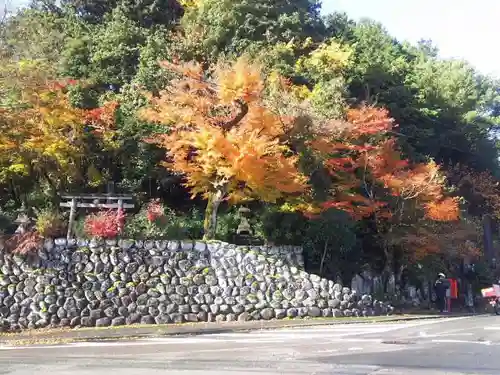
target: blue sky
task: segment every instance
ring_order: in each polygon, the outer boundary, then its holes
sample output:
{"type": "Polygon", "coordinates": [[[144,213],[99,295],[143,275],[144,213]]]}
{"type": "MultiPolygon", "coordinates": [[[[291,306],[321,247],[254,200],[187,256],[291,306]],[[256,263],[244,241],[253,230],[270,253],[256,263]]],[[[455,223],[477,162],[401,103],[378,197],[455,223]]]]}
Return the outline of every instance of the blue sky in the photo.
{"type": "MultiPolygon", "coordinates": [[[[500,78],[500,43],[497,39],[500,35],[500,0],[352,0],[323,0],[323,9],[325,13],[336,11],[344,11],[353,19],[368,17],[381,22],[392,35],[401,40],[415,42],[421,39],[432,39],[439,49],[441,57],[453,57],[466,59],[478,68],[481,72],[494,75],[500,78]]],[[[29,0],[0,0],[0,6],[7,1],[12,6],[26,4],[29,0]]]]}
{"type": "Polygon", "coordinates": [[[327,13],[335,11],[344,11],[352,18],[357,20],[366,16],[382,23],[390,33],[398,39],[413,42],[423,39],[431,39],[438,48],[442,57],[453,57],[465,59],[474,65],[483,73],[490,74],[500,78],[500,20],[500,0],[363,0],[323,0],[323,11],[327,13]]]}

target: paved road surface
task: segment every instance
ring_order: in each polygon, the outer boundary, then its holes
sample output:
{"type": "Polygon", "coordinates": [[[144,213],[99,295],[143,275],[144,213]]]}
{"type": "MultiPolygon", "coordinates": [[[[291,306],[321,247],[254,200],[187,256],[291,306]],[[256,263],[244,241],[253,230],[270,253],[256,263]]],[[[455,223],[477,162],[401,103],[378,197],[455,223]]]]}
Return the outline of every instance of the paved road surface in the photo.
{"type": "Polygon", "coordinates": [[[130,342],[96,343],[85,343],[63,346],[28,348],[0,348],[0,374],[19,375],[67,375],[154,375],[158,374],[179,375],[254,375],[284,374],[289,375],[322,374],[355,375],[423,375],[500,374],[500,317],[483,316],[470,318],[452,318],[444,320],[400,323],[339,325],[319,327],[218,334],[199,336],[162,338],[130,342]]]}

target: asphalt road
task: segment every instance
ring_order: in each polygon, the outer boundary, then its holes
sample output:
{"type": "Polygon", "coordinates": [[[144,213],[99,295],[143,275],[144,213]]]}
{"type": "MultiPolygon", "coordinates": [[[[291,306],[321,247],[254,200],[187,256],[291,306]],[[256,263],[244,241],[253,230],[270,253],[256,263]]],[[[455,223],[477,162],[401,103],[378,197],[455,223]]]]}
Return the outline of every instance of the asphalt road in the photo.
{"type": "Polygon", "coordinates": [[[246,333],[226,333],[198,336],[158,338],[131,342],[84,343],[62,346],[30,347],[16,348],[0,347],[0,374],[19,375],[38,374],[63,375],[154,375],[159,374],[178,375],[247,375],[294,374],[385,375],[419,375],[500,374],[500,317],[490,316],[399,323],[361,324],[340,325],[304,328],[257,331],[246,333]]]}

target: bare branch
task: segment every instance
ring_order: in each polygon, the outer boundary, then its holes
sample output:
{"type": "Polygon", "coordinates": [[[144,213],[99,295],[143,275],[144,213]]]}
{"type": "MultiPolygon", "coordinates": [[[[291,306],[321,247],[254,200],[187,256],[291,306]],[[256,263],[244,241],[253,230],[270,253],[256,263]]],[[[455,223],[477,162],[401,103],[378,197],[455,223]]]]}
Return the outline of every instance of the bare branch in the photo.
{"type": "Polygon", "coordinates": [[[240,99],[235,100],[235,104],[239,107],[239,111],[233,119],[228,122],[224,123],[222,126],[223,130],[227,132],[228,131],[240,123],[243,119],[248,113],[249,107],[248,109],[248,104],[244,101],[240,99]]]}

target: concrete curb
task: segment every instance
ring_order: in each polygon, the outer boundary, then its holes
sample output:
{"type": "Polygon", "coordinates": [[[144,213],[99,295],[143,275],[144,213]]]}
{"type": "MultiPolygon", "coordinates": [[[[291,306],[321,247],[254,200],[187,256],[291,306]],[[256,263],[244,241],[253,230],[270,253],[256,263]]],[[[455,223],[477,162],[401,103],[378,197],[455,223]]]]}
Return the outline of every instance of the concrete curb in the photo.
{"type": "Polygon", "coordinates": [[[339,325],[393,323],[420,320],[431,320],[473,316],[469,314],[442,316],[431,315],[419,316],[396,316],[375,318],[345,319],[309,319],[258,321],[215,323],[198,323],[178,325],[146,326],[131,326],[102,328],[98,329],[92,328],[77,329],[62,331],[28,331],[0,336],[0,343],[9,346],[27,342],[32,343],[62,342],[66,343],[77,342],[123,340],[132,340],[163,337],[242,332],[273,329],[339,325]]]}

